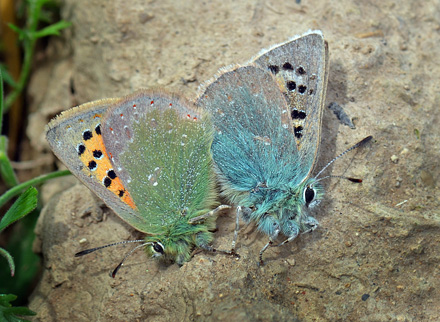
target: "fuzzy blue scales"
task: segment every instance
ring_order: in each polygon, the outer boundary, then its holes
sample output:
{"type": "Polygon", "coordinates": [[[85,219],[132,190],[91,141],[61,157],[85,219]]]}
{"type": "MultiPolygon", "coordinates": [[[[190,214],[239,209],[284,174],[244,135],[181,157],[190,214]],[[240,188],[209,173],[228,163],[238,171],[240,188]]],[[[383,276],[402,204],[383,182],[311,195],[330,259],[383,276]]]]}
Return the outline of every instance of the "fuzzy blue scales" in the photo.
{"type": "MultiPolygon", "coordinates": [[[[248,219],[257,222],[259,229],[270,236],[275,236],[278,230],[288,236],[301,230],[308,230],[309,216],[307,215],[306,204],[303,194],[306,186],[311,186],[314,179],[305,180],[309,170],[301,168],[302,161],[289,123],[283,119],[283,111],[287,111],[288,107],[272,75],[262,69],[252,66],[247,66],[222,74],[214,83],[209,86],[198,103],[212,113],[215,132],[212,148],[212,153],[224,193],[233,203],[253,210],[248,219]]],[[[321,190],[316,185],[315,190],[321,190]]]]}

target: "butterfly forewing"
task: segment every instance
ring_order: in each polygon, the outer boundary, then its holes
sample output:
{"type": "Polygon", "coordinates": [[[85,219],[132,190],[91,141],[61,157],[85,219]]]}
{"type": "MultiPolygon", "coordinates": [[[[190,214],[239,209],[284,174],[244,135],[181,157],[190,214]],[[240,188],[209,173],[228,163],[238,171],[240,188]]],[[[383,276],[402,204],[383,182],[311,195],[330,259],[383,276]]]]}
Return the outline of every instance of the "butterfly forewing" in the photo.
{"type": "Polygon", "coordinates": [[[328,77],[328,47],[320,31],[312,31],[300,37],[292,39],[284,43],[265,50],[252,62],[271,72],[276,78],[279,87],[289,106],[289,112],[300,157],[305,177],[309,174],[313,167],[319,144],[320,139],[322,107],[324,103],[328,77]]]}
{"type": "Polygon", "coordinates": [[[124,183],[147,224],[139,230],[151,233],[160,233],[165,226],[172,227],[176,222],[189,215],[194,216],[199,211],[209,211],[212,205],[213,183],[209,148],[212,141],[212,129],[208,119],[183,99],[168,94],[142,91],[129,96],[121,103],[113,107],[106,116],[103,125],[104,142],[115,166],[118,175],[124,183]]]}
{"type": "Polygon", "coordinates": [[[112,175],[114,168],[112,163],[105,148],[102,136],[102,118],[110,106],[119,102],[121,99],[104,99],[81,105],[64,112],[59,116],[51,121],[47,127],[46,137],[53,151],[72,173],[77,177],[91,190],[95,193],[111,208],[120,216],[125,219],[130,218],[129,223],[137,228],[145,225],[144,219],[138,215],[138,211],[129,193],[120,196],[120,191],[126,191],[123,182],[119,179],[113,180],[112,185],[108,185],[108,177],[112,175]]]}

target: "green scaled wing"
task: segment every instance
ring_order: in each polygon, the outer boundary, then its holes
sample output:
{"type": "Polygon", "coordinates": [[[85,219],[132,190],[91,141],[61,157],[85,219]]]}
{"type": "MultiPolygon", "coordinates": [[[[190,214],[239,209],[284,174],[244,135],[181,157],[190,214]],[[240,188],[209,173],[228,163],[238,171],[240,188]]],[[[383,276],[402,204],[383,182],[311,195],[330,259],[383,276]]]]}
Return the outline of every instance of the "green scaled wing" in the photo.
{"type": "MultiPolygon", "coordinates": [[[[212,126],[207,115],[198,110],[190,103],[174,95],[155,92],[141,91],[127,97],[110,108],[103,120],[103,137],[106,148],[118,176],[131,196],[137,208],[136,212],[145,219],[145,227],[135,227],[144,232],[151,234],[160,234],[182,220],[187,221],[212,209],[215,196],[210,150],[212,139],[212,126]]],[[[122,214],[123,219],[130,223],[131,218],[122,214]]]]}

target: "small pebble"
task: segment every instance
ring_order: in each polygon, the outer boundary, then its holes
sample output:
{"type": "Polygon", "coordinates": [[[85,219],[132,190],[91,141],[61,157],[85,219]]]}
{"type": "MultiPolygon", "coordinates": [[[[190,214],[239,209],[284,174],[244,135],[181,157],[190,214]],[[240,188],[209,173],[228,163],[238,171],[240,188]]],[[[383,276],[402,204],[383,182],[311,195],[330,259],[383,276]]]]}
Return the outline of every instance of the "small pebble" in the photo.
{"type": "Polygon", "coordinates": [[[291,266],[293,266],[297,263],[295,263],[295,259],[294,258],[290,258],[285,261],[291,266]]]}
{"type": "Polygon", "coordinates": [[[410,151],[406,148],[402,149],[403,150],[399,153],[402,155],[406,154],[410,151]]]}

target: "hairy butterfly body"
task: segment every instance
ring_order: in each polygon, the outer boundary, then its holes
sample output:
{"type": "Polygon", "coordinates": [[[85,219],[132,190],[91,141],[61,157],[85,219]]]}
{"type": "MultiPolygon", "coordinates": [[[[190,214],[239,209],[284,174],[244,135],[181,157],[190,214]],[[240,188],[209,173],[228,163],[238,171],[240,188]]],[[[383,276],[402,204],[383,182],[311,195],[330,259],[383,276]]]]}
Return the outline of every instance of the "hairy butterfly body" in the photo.
{"type": "MultiPolygon", "coordinates": [[[[210,249],[217,211],[227,206],[220,206],[213,210],[217,204],[210,149],[213,135],[210,120],[207,115],[182,98],[161,92],[140,91],[124,98],[100,100],[76,107],[63,113],[48,124],[47,131],[47,139],[54,152],[70,171],[103,200],[119,217],[138,230],[146,234],[143,246],[149,255],[158,256],[182,264],[190,259],[191,252],[195,247],[210,249]]],[[[81,256],[91,251],[79,252],[81,256]]]]}
{"type": "Polygon", "coordinates": [[[269,241],[260,252],[260,263],[264,251],[281,233],[287,237],[281,245],[293,239],[301,232],[307,232],[317,228],[318,221],[310,215],[309,209],[323,197],[323,191],[316,178],[309,176],[315,164],[320,138],[321,120],[328,77],[328,47],[320,31],[314,31],[264,51],[247,65],[225,70],[212,82],[205,86],[197,101],[197,105],[209,111],[212,115],[215,132],[212,148],[213,158],[224,195],[237,207],[237,232],[239,214],[247,222],[253,221],[258,225],[258,229],[269,236],[269,241]]]}

